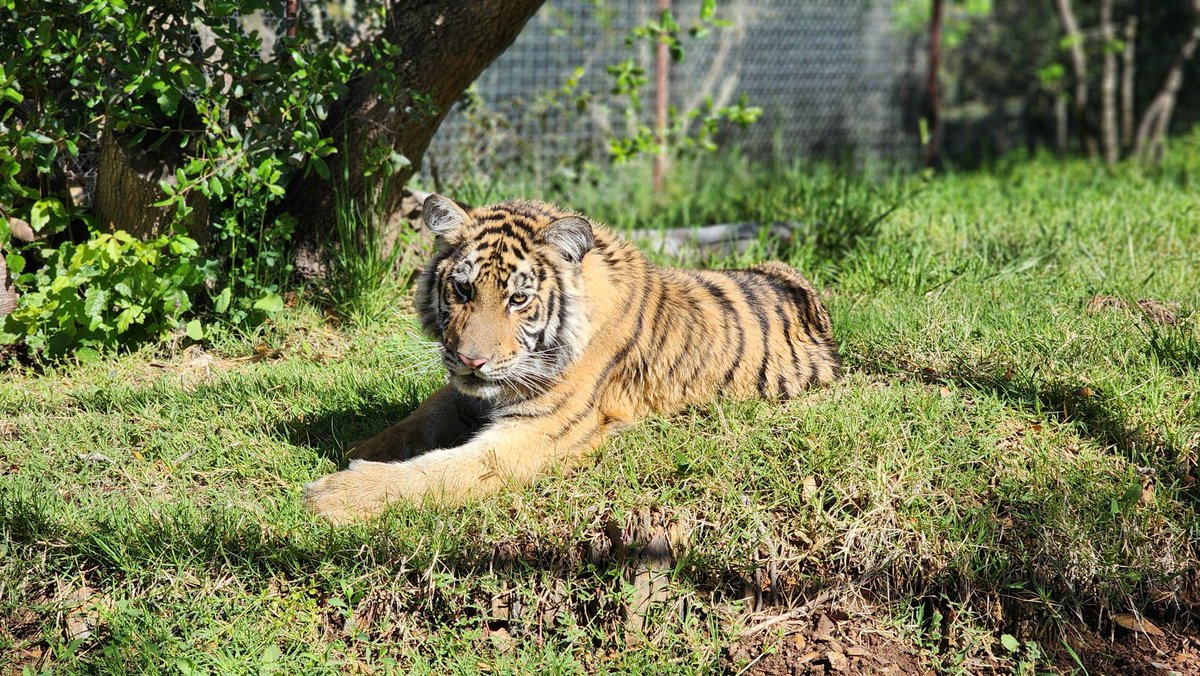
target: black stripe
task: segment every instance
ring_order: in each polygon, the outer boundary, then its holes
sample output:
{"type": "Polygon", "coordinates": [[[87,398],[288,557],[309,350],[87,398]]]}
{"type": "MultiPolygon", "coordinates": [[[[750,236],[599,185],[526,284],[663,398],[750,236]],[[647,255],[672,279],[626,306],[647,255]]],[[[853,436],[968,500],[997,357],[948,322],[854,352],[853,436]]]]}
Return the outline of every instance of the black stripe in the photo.
{"type": "MultiPolygon", "coordinates": [[[[809,343],[816,345],[825,342],[814,337],[810,328],[813,312],[810,304],[814,301],[811,292],[789,279],[767,273],[760,273],[767,281],[783,295],[790,299],[796,308],[801,327],[809,343]]],[[[811,329],[821,330],[819,326],[811,326],[811,329]]]]}
{"type": "Polygon", "coordinates": [[[509,219],[509,214],[497,211],[492,211],[481,215],[473,216],[477,223],[482,223],[504,221],[509,219]]]}
{"type": "MultiPolygon", "coordinates": [[[[684,358],[690,355],[694,357],[692,348],[696,332],[702,323],[702,313],[696,300],[684,291],[683,300],[688,306],[686,314],[686,335],[681,344],[681,352],[676,358],[671,360],[671,365],[667,373],[667,378],[675,378],[676,369],[684,358]]],[[[691,371],[688,376],[682,379],[685,385],[692,382],[698,369],[697,365],[704,364],[704,356],[694,360],[691,371]]]]}
{"type": "MultiPolygon", "coordinates": [[[[784,336],[788,346],[792,361],[798,374],[800,366],[800,360],[796,348],[796,340],[793,336],[792,329],[792,323],[786,307],[790,296],[785,286],[779,283],[781,280],[775,276],[760,272],[767,281],[769,288],[777,297],[778,302],[776,306],[777,314],[782,323],[784,336]]],[[[809,371],[806,381],[800,385],[810,384],[814,380],[815,372],[812,360],[809,359],[808,367],[809,371]]]]}
{"type": "Polygon", "coordinates": [[[514,238],[512,239],[523,238],[528,232],[528,230],[519,233],[514,227],[517,224],[510,220],[506,220],[496,225],[485,227],[476,234],[476,239],[481,240],[486,237],[499,234],[506,238],[514,238]]]}
{"type": "Polygon", "coordinates": [[[558,289],[552,288],[548,289],[548,297],[545,309],[546,314],[545,325],[544,329],[549,327],[549,321],[552,316],[559,320],[559,324],[555,328],[555,338],[557,338],[558,331],[562,328],[558,313],[559,297],[558,289]]]}
{"type": "Polygon", "coordinates": [[[737,348],[733,351],[730,364],[722,377],[722,387],[726,387],[732,382],[738,368],[741,364],[741,359],[745,346],[745,332],[739,321],[735,308],[731,300],[720,287],[713,282],[704,278],[697,274],[692,276],[719,304],[730,326],[737,329],[737,348]]]}
{"type": "Polygon", "coordinates": [[[651,343],[651,354],[656,354],[660,352],[670,334],[676,318],[672,312],[663,313],[663,307],[667,297],[668,287],[664,280],[657,280],[659,284],[658,293],[655,304],[650,316],[652,322],[651,343]]]}
{"type": "Polygon", "coordinates": [[[769,348],[769,320],[765,313],[766,309],[759,294],[759,290],[748,275],[738,270],[737,274],[731,273],[730,275],[745,296],[750,311],[758,321],[761,330],[762,346],[762,358],[758,372],[758,391],[764,396],[768,396],[767,370],[770,353],[769,348]]]}
{"type": "MultiPolygon", "coordinates": [[[[570,401],[571,397],[570,393],[565,393],[553,401],[548,404],[548,408],[528,412],[522,411],[497,411],[497,421],[502,420],[507,420],[526,419],[550,416],[554,415],[560,410],[570,401]]],[[[521,405],[528,405],[532,402],[521,402],[521,405]]]]}
{"type": "MultiPolygon", "coordinates": [[[[800,366],[800,360],[796,351],[795,340],[792,335],[792,329],[790,319],[786,313],[781,313],[781,317],[783,321],[783,330],[790,352],[792,362],[798,370],[800,366]]],[[[812,370],[812,360],[809,358],[809,369],[812,370]]]]}
{"type": "MultiPolygon", "coordinates": [[[[560,432],[552,437],[552,441],[557,441],[567,434],[573,426],[589,414],[596,408],[600,392],[614,368],[624,359],[640,340],[644,327],[644,312],[647,304],[649,293],[649,284],[643,283],[641,287],[641,297],[637,309],[633,315],[635,319],[634,330],[628,341],[611,357],[594,384],[592,393],[585,408],[570,419],[560,432]]],[[[649,274],[648,265],[643,271],[644,276],[648,282],[649,274]]]]}

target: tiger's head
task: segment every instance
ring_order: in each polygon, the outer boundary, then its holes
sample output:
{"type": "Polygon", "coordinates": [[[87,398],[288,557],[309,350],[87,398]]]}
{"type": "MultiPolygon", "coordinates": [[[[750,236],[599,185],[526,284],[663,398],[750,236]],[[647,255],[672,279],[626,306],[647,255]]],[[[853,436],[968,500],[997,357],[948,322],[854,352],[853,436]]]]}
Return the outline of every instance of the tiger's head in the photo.
{"type": "Polygon", "coordinates": [[[441,344],[443,361],[450,373],[450,383],[466,394],[492,400],[520,399],[552,385],[578,356],[588,338],[589,330],[583,299],[582,261],[595,244],[591,224],[579,215],[566,215],[543,203],[514,201],[472,210],[442,195],[429,195],[423,206],[424,223],[437,237],[437,250],[418,281],[417,305],[425,331],[441,344]]]}

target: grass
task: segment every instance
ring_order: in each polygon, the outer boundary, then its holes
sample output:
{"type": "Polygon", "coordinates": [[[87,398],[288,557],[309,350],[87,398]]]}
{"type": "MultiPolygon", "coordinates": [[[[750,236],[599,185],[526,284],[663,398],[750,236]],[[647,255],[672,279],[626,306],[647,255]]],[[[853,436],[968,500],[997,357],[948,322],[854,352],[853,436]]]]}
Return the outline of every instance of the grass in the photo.
{"type": "MultiPolygon", "coordinates": [[[[1106,625],[1112,613],[1142,612],[1160,622],[1194,622],[1199,607],[1197,454],[1200,450],[1200,284],[1200,175],[1182,150],[1158,173],[1036,160],[932,180],[854,178],[820,166],[755,169],[737,157],[679,169],[664,206],[647,196],[644,167],[617,167],[606,181],[547,193],[516,178],[464,198],[518,195],[554,199],[622,229],[754,220],[802,220],[812,236],[778,253],[800,265],[825,292],[848,373],[839,384],[788,403],[718,401],[672,419],[649,419],[609,442],[579,470],[455,510],[400,508],[367,525],[333,530],[299,507],[300,486],[339,467],[345,445],[400,419],[441,382],[437,362],[399,298],[389,311],[334,324],[304,299],[254,337],[222,340],[202,353],[155,347],[89,364],[6,372],[0,386],[0,660],[34,672],[169,673],[401,671],[419,673],[630,671],[663,672],[737,671],[757,658],[732,650],[744,628],[826,590],[857,616],[865,614],[926,665],[944,671],[1073,669],[1046,654],[1106,625]],[[677,543],[658,598],[633,625],[635,560],[611,549],[610,536],[644,521],[670,525],[677,543]],[[1174,324],[1152,321],[1134,301],[1169,303],[1174,324]],[[1000,645],[1005,633],[1020,639],[1017,653],[1000,645]]],[[[755,650],[783,650],[785,622],[756,635],[755,650]]]]}

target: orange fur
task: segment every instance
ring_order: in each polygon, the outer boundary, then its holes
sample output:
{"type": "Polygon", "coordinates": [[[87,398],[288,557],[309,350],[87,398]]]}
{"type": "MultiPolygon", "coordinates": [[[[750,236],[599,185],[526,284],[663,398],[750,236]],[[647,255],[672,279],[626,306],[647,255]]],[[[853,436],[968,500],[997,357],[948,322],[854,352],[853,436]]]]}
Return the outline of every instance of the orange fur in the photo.
{"type": "Polygon", "coordinates": [[[554,206],[538,202],[512,201],[471,211],[437,194],[425,202],[425,222],[438,235],[439,249],[418,284],[417,303],[427,332],[442,344],[451,383],[430,397],[408,418],[355,448],[349,468],[307,485],[304,500],[317,513],[336,524],[373,516],[395,501],[454,502],[532,480],[554,462],[572,462],[596,447],[616,427],[654,413],[669,414],[720,395],[735,398],[796,396],[809,386],[831,382],[840,372],[828,315],[809,283],[785,263],[769,262],[739,271],[684,270],[656,267],[641,252],[610,231],[554,206]]]}

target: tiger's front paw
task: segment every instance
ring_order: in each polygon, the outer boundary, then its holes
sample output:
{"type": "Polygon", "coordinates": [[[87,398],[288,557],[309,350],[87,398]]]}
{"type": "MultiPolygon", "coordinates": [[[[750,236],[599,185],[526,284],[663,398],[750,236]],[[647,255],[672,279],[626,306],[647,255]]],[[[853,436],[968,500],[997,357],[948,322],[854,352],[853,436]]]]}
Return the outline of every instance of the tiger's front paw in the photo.
{"type": "Polygon", "coordinates": [[[357,469],[366,463],[353,463],[350,469],[331,474],[308,484],[304,488],[303,499],[305,506],[315,514],[335,525],[342,525],[371,518],[383,512],[389,502],[386,490],[371,472],[357,469]]]}

